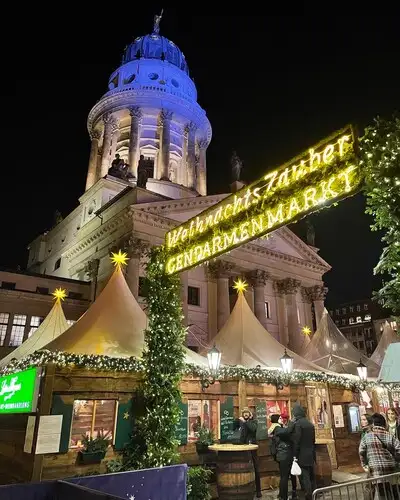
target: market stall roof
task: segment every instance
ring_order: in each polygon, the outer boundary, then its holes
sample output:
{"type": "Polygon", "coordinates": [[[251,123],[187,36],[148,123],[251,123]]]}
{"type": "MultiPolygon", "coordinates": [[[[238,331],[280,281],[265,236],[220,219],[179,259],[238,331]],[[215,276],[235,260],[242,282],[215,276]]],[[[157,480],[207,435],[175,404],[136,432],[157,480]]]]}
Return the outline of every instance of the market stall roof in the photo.
{"type": "MultiPolygon", "coordinates": [[[[277,368],[281,368],[280,358],[284,355],[285,347],[268,332],[258,320],[252,311],[242,291],[239,291],[238,297],[235,305],[226,323],[214,338],[213,341],[222,354],[221,362],[226,365],[239,365],[250,368],[253,368],[259,365],[264,368],[270,367],[277,368]]],[[[287,352],[294,360],[293,365],[294,369],[321,371],[320,367],[305,359],[288,349],[287,352]]]]}
{"type": "Polygon", "coordinates": [[[397,343],[390,344],[387,349],[384,357],[378,379],[380,382],[387,383],[400,383],[400,342],[395,342],[397,343]]]}
{"type": "Polygon", "coordinates": [[[330,370],[337,373],[357,375],[357,366],[361,361],[368,367],[368,377],[377,377],[379,372],[379,366],[373,361],[362,354],[342,333],[336,326],[334,322],[329,315],[325,308],[317,329],[310,342],[303,354],[306,359],[320,366],[321,368],[330,370]]]}
{"type": "MultiPolygon", "coordinates": [[[[47,344],[40,347],[53,351],[62,351],[77,354],[87,354],[104,355],[121,358],[134,356],[140,358],[145,345],[144,332],[148,324],[148,318],[132,294],[126,282],[121,265],[117,266],[105,287],[90,307],[78,321],[56,338],[47,344]]],[[[201,365],[208,366],[207,359],[202,357],[185,347],[186,362],[201,365]]]]}
{"type": "Polygon", "coordinates": [[[381,367],[387,349],[391,344],[399,342],[399,336],[395,332],[390,325],[387,320],[384,325],[382,335],[378,344],[376,348],[370,358],[373,361],[381,367]]]}
{"type": "Polygon", "coordinates": [[[0,361],[0,368],[6,366],[14,359],[19,360],[41,349],[50,342],[67,330],[69,326],[64,314],[61,302],[66,296],[66,292],[58,288],[53,294],[55,301],[53,307],[43,321],[30,337],[19,346],[0,361]]]}

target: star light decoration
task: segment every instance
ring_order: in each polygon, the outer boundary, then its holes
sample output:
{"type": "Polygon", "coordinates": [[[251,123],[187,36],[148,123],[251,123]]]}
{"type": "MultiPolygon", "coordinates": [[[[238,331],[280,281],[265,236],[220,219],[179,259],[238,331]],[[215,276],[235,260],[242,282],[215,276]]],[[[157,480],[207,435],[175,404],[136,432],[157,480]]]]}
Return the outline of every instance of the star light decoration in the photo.
{"type": "Polygon", "coordinates": [[[67,293],[65,289],[60,288],[56,288],[52,295],[56,300],[60,300],[64,301],[67,296],[67,293]]]}
{"type": "Polygon", "coordinates": [[[112,252],[111,261],[114,265],[115,267],[119,267],[127,265],[127,262],[129,259],[126,252],[121,252],[123,251],[119,250],[118,253],[112,252]]]}
{"type": "Polygon", "coordinates": [[[234,286],[233,287],[237,292],[238,293],[243,292],[241,293],[245,292],[248,287],[248,283],[240,278],[239,278],[234,282],[234,286]]]}
{"type": "Polygon", "coordinates": [[[306,336],[310,336],[312,332],[312,331],[308,326],[304,326],[302,329],[302,333],[306,336]]]}

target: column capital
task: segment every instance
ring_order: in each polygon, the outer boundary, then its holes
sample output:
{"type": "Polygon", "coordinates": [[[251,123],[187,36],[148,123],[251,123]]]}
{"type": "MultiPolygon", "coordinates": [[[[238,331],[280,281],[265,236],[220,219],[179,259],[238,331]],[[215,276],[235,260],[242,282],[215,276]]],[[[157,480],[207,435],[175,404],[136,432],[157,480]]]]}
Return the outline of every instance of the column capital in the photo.
{"type": "Polygon", "coordinates": [[[252,286],[265,286],[266,283],[270,277],[270,273],[266,271],[258,269],[254,270],[253,270],[246,274],[246,277],[249,281],[252,286]]]}
{"type": "Polygon", "coordinates": [[[149,243],[133,235],[130,235],[124,242],[122,247],[123,251],[127,253],[129,258],[140,258],[145,252],[149,247],[149,243]]]}
{"type": "Polygon", "coordinates": [[[306,286],[301,286],[301,289],[300,289],[303,302],[306,303],[312,303],[312,297],[311,299],[309,288],[305,287],[306,286]]]}
{"type": "Polygon", "coordinates": [[[282,296],[283,295],[289,294],[293,294],[297,292],[301,285],[301,281],[291,278],[284,278],[286,279],[279,280],[274,282],[274,288],[277,294],[278,295],[282,296]]]}
{"type": "Polygon", "coordinates": [[[217,261],[209,263],[208,267],[208,271],[212,278],[227,278],[230,276],[230,272],[234,269],[234,264],[226,261],[221,260],[217,260],[217,261]]]}
{"type": "Polygon", "coordinates": [[[111,113],[107,112],[109,113],[105,113],[102,117],[103,121],[105,125],[111,125],[114,123],[116,123],[115,117],[111,113]]]}
{"type": "Polygon", "coordinates": [[[322,284],[323,285],[316,285],[307,288],[308,293],[312,301],[324,301],[329,290],[329,289],[322,284]]]}
{"type": "Polygon", "coordinates": [[[197,128],[196,124],[193,122],[189,122],[185,127],[185,131],[187,131],[187,133],[192,133],[196,132],[197,128]]]}
{"type": "Polygon", "coordinates": [[[87,261],[84,267],[84,271],[88,276],[91,280],[92,280],[97,277],[100,261],[99,259],[93,259],[91,260],[87,261]]]}
{"type": "Polygon", "coordinates": [[[172,120],[173,112],[169,110],[163,109],[162,110],[160,114],[160,120],[161,124],[164,124],[164,122],[168,122],[172,120]]]}
{"type": "Polygon", "coordinates": [[[95,140],[99,140],[101,136],[102,132],[100,130],[94,129],[92,130],[91,130],[89,134],[92,141],[95,140]]]}
{"type": "Polygon", "coordinates": [[[200,150],[205,150],[207,148],[208,144],[208,143],[207,139],[202,139],[198,141],[198,146],[200,150]]]}
{"type": "Polygon", "coordinates": [[[134,119],[140,120],[143,116],[143,114],[141,108],[137,106],[128,107],[131,118],[134,119]]]}

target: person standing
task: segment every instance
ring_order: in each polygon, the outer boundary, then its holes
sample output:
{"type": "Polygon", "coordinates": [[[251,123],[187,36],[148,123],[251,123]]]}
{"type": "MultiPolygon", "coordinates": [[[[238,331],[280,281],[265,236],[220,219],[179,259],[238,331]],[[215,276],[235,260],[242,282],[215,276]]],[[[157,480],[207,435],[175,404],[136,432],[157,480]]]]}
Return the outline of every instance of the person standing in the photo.
{"type": "MultiPolygon", "coordinates": [[[[240,418],[236,421],[236,427],[240,427],[240,444],[257,444],[256,434],[257,432],[258,422],[254,418],[252,413],[250,409],[246,407],[242,410],[242,414],[240,418]]],[[[255,473],[256,493],[257,499],[262,497],[260,476],[258,462],[258,457],[257,450],[251,451],[254,469],[255,473]]]]}
{"type": "Polygon", "coordinates": [[[386,414],[387,424],[387,430],[391,435],[397,437],[395,438],[400,439],[400,427],[398,417],[396,411],[393,407],[392,407],[387,410],[386,414]]]}
{"type": "Polygon", "coordinates": [[[291,476],[292,484],[292,500],[297,499],[296,484],[296,477],[291,475],[290,473],[293,460],[293,446],[290,429],[283,427],[283,418],[278,414],[274,414],[270,416],[271,425],[268,431],[268,434],[271,439],[271,452],[274,458],[279,464],[280,475],[279,498],[281,500],[288,500],[288,484],[289,476],[291,476]]]}
{"type": "Polygon", "coordinates": [[[292,409],[293,420],[288,427],[288,431],[292,432],[293,450],[293,455],[301,469],[301,475],[299,476],[301,487],[305,495],[306,500],[311,500],[313,491],[316,487],[315,478],[314,464],[316,460],[315,439],[315,427],[306,417],[306,412],[297,402],[292,409]]]}
{"type": "MultiPolygon", "coordinates": [[[[370,477],[377,477],[389,474],[395,473],[397,469],[397,465],[400,461],[400,442],[398,438],[386,430],[386,422],[384,416],[379,413],[372,414],[373,426],[371,432],[365,434],[360,443],[359,450],[361,465],[370,477]]],[[[397,485],[393,485],[388,482],[380,482],[372,487],[373,490],[372,499],[375,495],[376,486],[378,487],[379,495],[386,498],[399,499],[397,485]]]]}
{"type": "Polygon", "coordinates": [[[362,437],[366,436],[364,435],[371,431],[373,423],[372,416],[367,414],[363,414],[360,419],[361,423],[362,432],[361,433],[361,437],[362,437]]]}

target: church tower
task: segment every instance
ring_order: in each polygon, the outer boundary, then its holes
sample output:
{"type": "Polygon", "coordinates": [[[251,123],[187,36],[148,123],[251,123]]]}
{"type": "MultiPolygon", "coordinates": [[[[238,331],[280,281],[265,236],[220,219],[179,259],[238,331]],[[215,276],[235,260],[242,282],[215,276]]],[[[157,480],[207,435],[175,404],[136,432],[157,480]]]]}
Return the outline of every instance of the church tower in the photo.
{"type": "MultiPolygon", "coordinates": [[[[172,199],[185,198],[207,194],[206,179],[206,151],[211,139],[211,127],[205,112],[197,102],[197,90],[189,74],[189,69],[184,55],[174,43],[160,34],[161,16],[155,16],[152,33],[137,38],[125,48],[121,66],[113,72],[109,79],[108,91],[89,112],[88,129],[92,142],[86,184],[86,192],[102,178],[115,174],[109,170],[117,153],[125,165],[129,184],[134,187],[138,181],[138,165],[140,160],[141,169],[145,168],[147,181],[145,185],[148,190],[172,199]]],[[[139,186],[143,187],[143,182],[139,180],[139,186]]]]}

